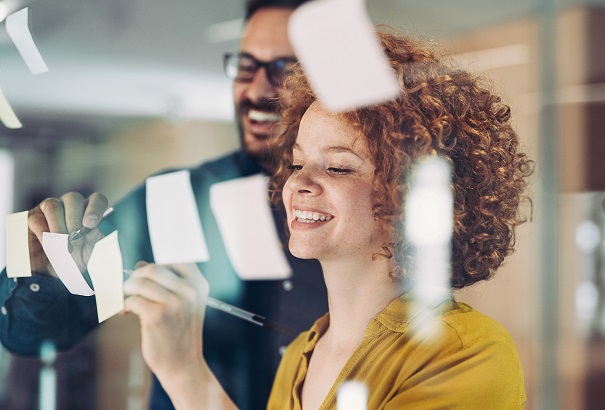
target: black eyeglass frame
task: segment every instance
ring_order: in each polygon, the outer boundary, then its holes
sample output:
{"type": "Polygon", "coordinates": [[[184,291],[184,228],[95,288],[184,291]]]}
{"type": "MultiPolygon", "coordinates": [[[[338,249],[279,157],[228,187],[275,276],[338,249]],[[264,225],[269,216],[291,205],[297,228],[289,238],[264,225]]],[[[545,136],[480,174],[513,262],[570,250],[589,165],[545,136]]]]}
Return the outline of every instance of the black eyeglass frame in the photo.
{"type": "Polygon", "coordinates": [[[260,61],[250,54],[245,52],[232,53],[228,52],[223,55],[223,66],[226,76],[233,81],[245,83],[252,81],[257,71],[262,67],[265,69],[266,76],[269,82],[272,86],[279,87],[282,85],[283,78],[291,69],[292,65],[299,61],[294,57],[282,57],[269,61],[260,61]],[[242,76],[239,67],[239,60],[243,58],[252,63],[249,71],[245,71],[246,75],[242,76]]]}

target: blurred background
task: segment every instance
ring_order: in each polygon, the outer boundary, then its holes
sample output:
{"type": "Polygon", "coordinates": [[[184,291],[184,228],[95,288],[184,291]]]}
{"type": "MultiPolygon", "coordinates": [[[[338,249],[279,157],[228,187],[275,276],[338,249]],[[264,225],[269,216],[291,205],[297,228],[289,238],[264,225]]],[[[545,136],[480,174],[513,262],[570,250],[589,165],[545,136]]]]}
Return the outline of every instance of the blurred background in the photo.
{"type": "MultiPolygon", "coordinates": [[[[514,337],[524,367],[528,409],[598,409],[605,400],[605,0],[367,0],[367,8],[373,23],[386,23],[406,33],[436,39],[463,66],[491,77],[512,108],[515,125],[537,169],[531,187],[532,220],[517,230],[517,250],[493,280],[461,292],[456,296],[502,323],[514,337]]],[[[29,27],[50,71],[32,76],[4,28],[0,26],[0,87],[23,125],[21,129],[0,128],[0,229],[6,213],[29,209],[44,198],[76,189],[86,195],[94,191],[104,192],[112,203],[151,173],[170,166],[193,165],[236,148],[239,142],[233,119],[231,84],[222,73],[222,52],[236,51],[242,24],[243,0],[57,0],[19,1],[0,0],[0,13],[29,5],[29,27]]],[[[58,409],[145,409],[149,384],[148,372],[141,356],[137,318],[115,316],[72,351],[58,356],[58,409]]],[[[37,409],[39,359],[13,357],[0,349],[0,409],[37,409]]],[[[6,248],[0,235],[0,253],[6,248]]],[[[0,254],[0,266],[5,264],[4,254],[0,254]]]]}

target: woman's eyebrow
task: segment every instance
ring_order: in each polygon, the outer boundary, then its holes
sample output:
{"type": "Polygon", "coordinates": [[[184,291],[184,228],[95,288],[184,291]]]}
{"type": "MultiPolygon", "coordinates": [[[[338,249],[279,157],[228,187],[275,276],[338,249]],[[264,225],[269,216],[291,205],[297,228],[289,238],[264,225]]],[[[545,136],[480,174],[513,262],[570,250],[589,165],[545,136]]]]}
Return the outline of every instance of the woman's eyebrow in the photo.
{"type": "MultiPolygon", "coordinates": [[[[357,157],[362,160],[365,160],[359,154],[349,147],[337,145],[338,146],[329,146],[321,148],[321,152],[333,154],[336,153],[346,153],[351,154],[357,157]]],[[[301,146],[296,142],[293,147],[293,151],[295,150],[300,151],[304,153],[304,151],[301,146]]]]}

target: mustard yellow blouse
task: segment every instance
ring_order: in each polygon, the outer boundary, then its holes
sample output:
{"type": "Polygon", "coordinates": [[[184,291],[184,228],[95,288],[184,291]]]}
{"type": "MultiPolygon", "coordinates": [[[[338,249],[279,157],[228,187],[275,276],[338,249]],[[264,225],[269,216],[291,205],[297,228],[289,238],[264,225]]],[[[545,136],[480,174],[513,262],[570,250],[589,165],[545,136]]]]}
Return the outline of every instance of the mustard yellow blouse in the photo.
{"type": "MultiPolygon", "coordinates": [[[[406,409],[522,409],[526,400],[523,375],[517,351],[509,334],[500,324],[465,304],[448,300],[432,311],[433,318],[425,312],[418,315],[410,298],[405,295],[393,301],[371,321],[360,344],[341,371],[319,410],[336,409],[336,390],[343,381],[352,380],[364,382],[369,389],[368,409],[406,409]],[[417,326],[428,323],[436,326],[417,326]]],[[[327,314],[315,322],[311,329],[299,335],[286,350],[279,367],[267,407],[268,410],[301,409],[301,392],[315,344],[329,326],[329,315],[327,314]]]]}

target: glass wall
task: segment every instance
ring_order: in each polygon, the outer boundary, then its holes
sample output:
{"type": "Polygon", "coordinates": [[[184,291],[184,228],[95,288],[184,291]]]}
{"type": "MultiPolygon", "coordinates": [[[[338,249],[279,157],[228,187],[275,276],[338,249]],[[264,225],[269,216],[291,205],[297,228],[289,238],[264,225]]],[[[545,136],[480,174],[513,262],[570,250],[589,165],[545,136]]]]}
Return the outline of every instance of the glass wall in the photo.
{"type": "MultiPolygon", "coordinates": [[[[436,39],[461,66],[490,77],[511,106],[516,129],[536,167],[526,209],[531,219],[517,230],[516,251],[493,280],[456,293],[456,297],[501,322],[513,336],[524,370],[528,409],[596,409],[602,407],[605,382],[605,193],[605,21],[605,0],[463,1],[367,0],[367,9],[372,22],[388,24],[406,33],[436,39]]],[[[50,71],[34,76],[8,36],[0,34],[0,87],[23,125],[21,129],[0,128],[0,214],[30,209],[44,198],[75,190],[87,195],[100,190],[113,203],[150,175],[168,167],[194,165],[238,148],[239,138],[233,119],[231,83],[222,75],[222,52],[237,50],[242,21],[243,2],[215,0],[158,1],[129,1],[58,0],[51,2],[0,2],[14,11],[29,4],[29,29],[50,71]]],[[[89,334],[76,348],[59,354],[55,362],[58,409],[146,409],[151,377],[141,355],[139,322],[131,316],[117,316],[89,334]]],[[[21,357],[0,349],[0,409],[39,409],[40,378],[45,364],[40,357],[21,357]]]]}

